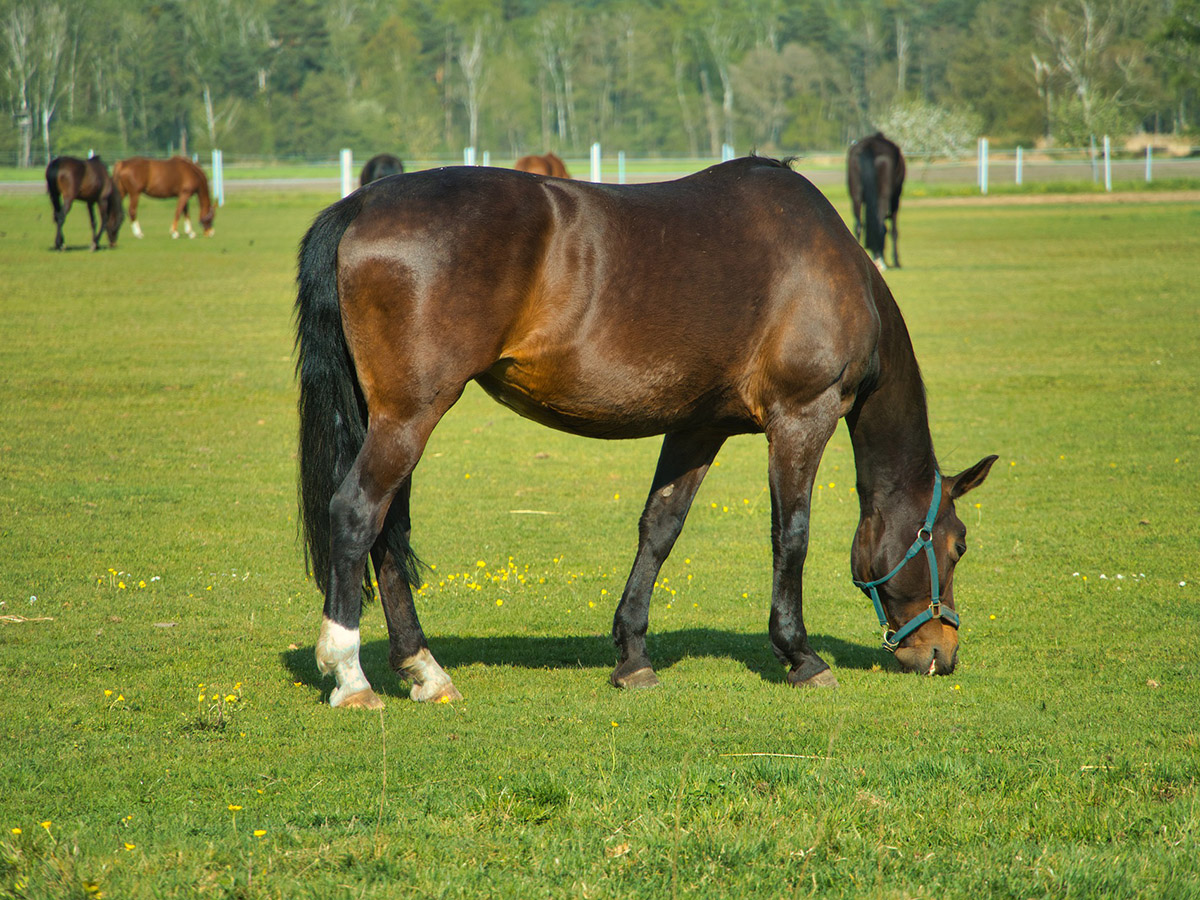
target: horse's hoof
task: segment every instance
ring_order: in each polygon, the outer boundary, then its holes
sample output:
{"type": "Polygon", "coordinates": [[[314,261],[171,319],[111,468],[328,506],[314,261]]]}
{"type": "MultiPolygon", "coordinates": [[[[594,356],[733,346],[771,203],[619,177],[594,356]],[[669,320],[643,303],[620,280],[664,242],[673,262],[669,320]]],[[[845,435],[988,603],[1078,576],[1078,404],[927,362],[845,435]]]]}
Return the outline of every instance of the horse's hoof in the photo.
{"type": "Polygon", "coordinates": [[[337,703],[331,700],[331,706],[338,708],[351,708],[373,710],[380,710],[385,706],[382,700],[372,689],[367,688],[340,699],[337,703]]]}
{"type": "Polygon", "coordinates": [[[831,669],[825,669],[807,679],[800,681],[792,681],[789,676],[789,683],[796,687],[829,688],[836,688],[839,686],[838,681],[831,669]]]}
{"type": "Polygon", "coordinates": [[[418,702],[441,703],[452,703],[463,699],[461,694],[452,683],[448,682],[440,685],[414,685],[410,692],[410,698],[418,702]]]}
{"type": "Polygon", "coordinates": [[[624,689],[654,688],[661,683],[653,669],[647,666],[636,670],[626,675],[619,675],[614,671],[611,681],[614,686],[624,689]]]}

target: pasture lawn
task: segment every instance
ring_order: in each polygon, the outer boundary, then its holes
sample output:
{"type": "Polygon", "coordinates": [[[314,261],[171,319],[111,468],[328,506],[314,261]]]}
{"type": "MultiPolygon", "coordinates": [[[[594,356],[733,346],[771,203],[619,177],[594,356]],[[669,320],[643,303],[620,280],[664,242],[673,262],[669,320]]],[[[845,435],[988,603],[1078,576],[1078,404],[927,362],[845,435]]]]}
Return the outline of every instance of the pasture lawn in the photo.
{"type": "Polygon", "coordinates": [[[528,424],[471,388],[435,433],[414,482],[414,545],[432,567],[418,603],[432,647],[466,697],[456,705],[416,706],[386,666],[386,634],[377,606],[364,612],[364,667],[388,705],[381,714],[330,710],[312,656],[321,608],[296,539],[291,311],[296,243],[325,197],[251,194],[218,212],[215,239],[169,240],[169,204],[143,203],[143,242],[124,229],[116,252],[87,253],[82,207],[66,223],[69,253],[51,253],[53,226],[45,196],[0,196],[0,601],[0,897],[842,897],[901,898],[1200,897],[1200,691],[1196,655],[1200,642],[1200,425],[1200,317],[1194,285],[1200,250],[1200,204],[905,207],[901,270],[889,273],[924,369],[939,460],[953,474],[993,451],[1001,457],[986,485],[960,502],[971,549],[955,580],[963,626],[959,668],[950,678],[905,677],[879,648],[871,605],[850,583],[847,552],[858,515],[850,443],[839,429],[822,462],[806,577],[809,631],[842,682],[837,692],[788,690],[766,639],[771,565],[763,438],[731,439],[703,488],[655,595],[650,641],[663,686],[626,694],[609,688],[611,615],[635,548],[637,520],[657,455],[657,441],[599,443],[528,424]]]}

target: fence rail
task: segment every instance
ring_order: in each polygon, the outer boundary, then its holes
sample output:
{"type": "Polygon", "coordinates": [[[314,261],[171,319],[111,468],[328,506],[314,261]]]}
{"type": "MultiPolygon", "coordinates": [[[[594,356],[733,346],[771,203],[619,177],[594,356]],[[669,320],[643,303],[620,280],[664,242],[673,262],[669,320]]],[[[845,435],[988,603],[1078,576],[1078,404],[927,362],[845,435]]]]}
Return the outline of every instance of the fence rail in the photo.
{"type": "MultiPolygon", "coordinates": [[[[1113,182],[1200,179],[1200,147],[1188,147],[1185,156],[1147,149],[1136,153],[1088,148],[1036,149],[1019,147],[991,148],[981,139],[976,156],[954,159],[907,154],[909,182],[948,186],[976,185],[981,192],[1007,185],[1031,185],[1051,183],[1091,183],[1111,188],[1113,182]]],[[[197,157],[199,162],[214,175],[219,195],[226,190],[299,180],[345,192],[357,183],[357,169],[371,153],[346,151],[334,157],[272,158],[218,152],[197,157]]],[[[589,155],[563,155],[569,170],[576,177],[610,183],[633,183],[666,180],[690,174],[721,160],[713,157],[641,157],[593,146],[589,155]]],[[[797,153],[794,168],[822,187],[845,182],[845,153],[841,151],[797,153]]],[[[41,165],[17,170],[14,152],[0,152],[0,192],[43,189],[41,165]]],[[[474,153],[470,147],[458,158],[405,160],[411,171],[472,161],[506,167],[513,165],[513,157],[485,152],[474,153]]],[[[101,148],[102,155],[110,164],[122,156],[101,148]]],[[[85,157],[90,151],[86,149],[63,151],[85,157]]],[[[733,148],[722,148],[722,158],[733,156],[733,148]]]]}

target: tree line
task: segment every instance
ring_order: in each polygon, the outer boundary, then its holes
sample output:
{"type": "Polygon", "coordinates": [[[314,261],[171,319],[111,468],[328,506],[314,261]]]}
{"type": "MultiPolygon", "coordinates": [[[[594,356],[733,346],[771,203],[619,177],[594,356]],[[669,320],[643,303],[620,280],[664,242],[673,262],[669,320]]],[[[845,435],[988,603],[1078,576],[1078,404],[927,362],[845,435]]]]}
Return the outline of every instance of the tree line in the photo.
{"type": "Polygon", "coordinates": [[[879,126],[897,134],[912,152],[955,153],[981,134],[1001,143],[1081,146],[1090,135],[1146,132],[1187,136],[1195,132],[1200,114],[1200,0],[583,0],[571,3],[560,0],[0,0],[0,85],[10,122],[0,128],[0,160],[43,165],[52,155],[92,147],[108,156],[212,150],[270,158],[326,158],[344,146],[421,158],[455,157],[468,145],[502,156],[549,150],[580,155],[594,141],[638,155],[717,156],[723,144],[772,154],[837,148],[879,126]]]}

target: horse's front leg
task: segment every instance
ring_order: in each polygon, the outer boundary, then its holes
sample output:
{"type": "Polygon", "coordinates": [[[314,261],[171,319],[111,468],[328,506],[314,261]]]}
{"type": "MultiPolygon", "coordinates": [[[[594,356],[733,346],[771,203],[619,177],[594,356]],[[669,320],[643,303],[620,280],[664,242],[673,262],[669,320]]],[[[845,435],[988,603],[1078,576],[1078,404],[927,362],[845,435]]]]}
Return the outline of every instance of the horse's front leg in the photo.
{"type": "Polygon", "coordinates": [[[189,195],[182,193],[179,196],[174,216],[170,230],[171,237],[174,239],[179,239],[178,223],[181,216],[186,216],[186,211],[189,195]]]}
{"type": "MultiPolygon", "coordinates": [[[[438,663],[429,649],[415,609],[412,591],[413,583],[419,579],[416,571],[404,571],[394,551],[386,546],[389,534],[395,534],[405,548],[409,546],[411,527],[409,512],[411,475],[404,483],[393,500],[383,530],[383,535],[373,551],[381,600],[389,634],[389,662],[394,671],[413,682],[409,697],[415,701],[436,702],[451,702],[462,698],[449,676],[438,663]]],[[[406,556],[410,568],[415,567],[416,561],[409,552],[406,556]]]]}
{"type": "Polygon", "coordinates": [[[772,506],[773,583],[769,633],[773,651],[789,669],[787,680],[792,685],[837,687],[837,680],[826,662],[811,648],[803,619],[802,578],[809,540],[809,524],[812,488],[823,449],[834,431],[841,406],[836,385],[818,399],[800,410],[774,415],[767,433],[769,444],[769,477],[772,506]]]}
{"type": "Polygon", "coordinates": [[[894,211],[891,220],[891,231],[893,250],[893,268],[900,268],[900,264],[898,254],[898,215],[894,211]]]}
{"type": "Polygon", "coordinates": [[[724,440],[724,435],[672,433],[665,436],[651,489],[639,525],[639,545],[633,566],[614,617],[613,639],[620,651],[620,660],[609,679],[617,687],[649,687],[659,684],[646,651],[645,640],[648,624],[650,599],[656,579],[681,530],[696,492],[724,440]]]}

